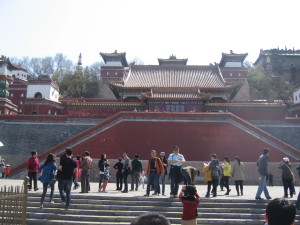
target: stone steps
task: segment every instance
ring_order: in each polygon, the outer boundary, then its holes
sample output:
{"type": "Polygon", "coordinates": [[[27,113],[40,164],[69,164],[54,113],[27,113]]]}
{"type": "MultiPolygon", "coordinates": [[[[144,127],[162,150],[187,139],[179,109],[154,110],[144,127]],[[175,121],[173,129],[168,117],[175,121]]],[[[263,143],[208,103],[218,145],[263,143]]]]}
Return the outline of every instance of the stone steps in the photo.
{"type": "MultiPolygon", "coordinates": [[[[71,210],[66,210],[60,206],[60,200],[57,194],[54,196],[54,200],[57,204],[44,203],[44,209],[39,209],[40,193],[30,193],[28,201],[27,220],[27,225],[41,224],[45,225],[52,224],[62,225],[63,224],[85,225],[90,224],[104,224],[108,225],[115,224],[129,225],[132,219],[146,212],[151,212],[163,214],[170,220],[171,224],[181,224],[182,203],[178,199],[174,199],[155,197],[116,197],[92,195],[84,195],[76,194],[72,195],[71,210]]],[[[264,224],[264,214],[267,201],[262,201],[235,199],[208,199],[202,198],[198,210],[198,224],[218,224],[222,225],[229,224],[253,224],[257,225],[264,224]]]]}

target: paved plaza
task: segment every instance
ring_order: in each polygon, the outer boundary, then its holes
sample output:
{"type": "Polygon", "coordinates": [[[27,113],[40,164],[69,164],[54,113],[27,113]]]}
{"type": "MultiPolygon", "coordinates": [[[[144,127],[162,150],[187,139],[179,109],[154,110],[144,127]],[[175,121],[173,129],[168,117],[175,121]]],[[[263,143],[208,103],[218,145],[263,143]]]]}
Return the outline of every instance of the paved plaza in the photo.
{"type": "MultiPolygon", "coordinates": [[[[143,196],[146,191],[146,184],[144,189],[140,185],[138,191],[130,191],[127,193],[121,193],[120,191],[116,191],[116,183],[108,183],[106,191],[108,193],[98,193],[98,183],[94,182],[91,182],[91,191],[87,194],[80,194],[81,189],[80,188],[76,190],[72,190],[72,195],[93,195],[120,196],[124,197],[127,196],[136,197],[143,196]]],[[[231,190],[230,195],[225,196],[225,191],[220,191],[220,189],[218,186],[218,197],[216,198],[223,199],[245,199],[254,200],[257,189],[257,186],[252,185],[248,185],[244,186],[244,196],[237,196],[234,185],[230,185],[231,190]]],[[[268,187],[269,192],[271,197],[274,198],[283,197],[283,186],[275,186],[273,187],[268,187]]],[[[13,186],[22,185],[24,181],[17,179],[19,180],[11,179],[0,179],[0,187],[7,186],[13,186]]],[[[200,197],[204,198],[207,189],[207,185],[196,185],[200,197]]],[[[168,183],[166,186],[166,196],[158,196],[161,197],[169,198],[170,189],[170,185],[168,183]]],[[[38,181],[39,190],[35,192],[42,193],[42,183],[38,181]]],[[[299,188],[297,186],[296,189],[297,194],[293,198],[289,198],[289,200],[296,200],[297,198],[299,188]]],[[[55,194],[58,194],[57,184],[55,190],[55,194]]],[[[158,197],[150,194],[150,198],[158,197]]],[[[261,198],[266,198],[262,193],[261,198]]],[[[50,191],[49,189],[47,195],[50,191]]],[[[129,188],[130,190],[130,183],[129,188]]]]}

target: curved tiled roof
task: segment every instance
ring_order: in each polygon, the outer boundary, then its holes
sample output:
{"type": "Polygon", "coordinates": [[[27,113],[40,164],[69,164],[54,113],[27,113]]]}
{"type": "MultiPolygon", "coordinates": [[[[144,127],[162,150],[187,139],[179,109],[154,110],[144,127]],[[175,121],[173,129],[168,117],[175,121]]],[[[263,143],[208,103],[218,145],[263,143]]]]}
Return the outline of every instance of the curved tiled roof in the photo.
{"type": "Polygon", "coordinates": [[[100,52],[100,54],[106,64],[108,62],[106,61],[116,60],[120,60],[121,62],[124,67],[128,67],[128,64],[126,59],[126,55],[125,51],[124,53],[119,53],[116,51],[112,53],[104,53],[100,52]]]}
{"type": "Polygon", "coordinates": [[[143,66],[132,66],[126,79],[123,84],[114,83],[113,86],[117,86],[127,88],[170,88],[188,88],[211,89],[226,89],[234,87],[226,84],[221,74],[218,66],[163,66],[151,65],[147,66],[141,65],[143,66]]]}
{"type": "Polygon", "coordinates": [[[239,54],[233,53],[227,54],[229,53],[222,53],[222,57],[220,63],[218,64],[222,67],[225,66],[225,65],[227,61],[230,62],[243,62],[248,55],[248,53],[243,53],[239,54]]]}

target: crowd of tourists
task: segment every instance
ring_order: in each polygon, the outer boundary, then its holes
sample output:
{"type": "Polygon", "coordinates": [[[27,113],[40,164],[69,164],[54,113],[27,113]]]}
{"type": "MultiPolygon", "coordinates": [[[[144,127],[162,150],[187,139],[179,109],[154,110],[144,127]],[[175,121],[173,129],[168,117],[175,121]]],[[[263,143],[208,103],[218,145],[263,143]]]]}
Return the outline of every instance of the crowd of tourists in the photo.
{"type": "MultiPolygon", "coordinates": [[[[153,191],[153,195],[159,195],[166,196],[165,190],[166,180],[168,176],[170,179],[170,198],[175,198],[179,197],[183,204],[183,213],[182,220],[192,222],[186,224],[196,224],[197,208],[200,198],[195,187],[196,176],[200,176],[200,171],[196,168],[191,166],[187,166],[183,155],[179,153],[179,146],[174,146],[171,153],[167,158],[165,152],[161,152],[157,157],[157,151],[152,149],[144,173],[143,166],[137,153],[131,162],[127,152],[123,152],[117,163],[111,167],[116,170],[116,190],[126,193],[129,191],[138,191],[140,184],[144,189],[144,185],[147,184],[145,196],[150,196],[150,192],[153,191]],[[178,195],[180,183],[184,184],[183,188],[178,195]],[[128,183],[128,176],[131,176],[130,190],[128,183]]],[[[40,180],[43,185],[43,190],[40,202],[40,208],[43,208],[44,200],[49,186],[50,188],[50,195],[49,202],[53,203],[53,196],[55,183],[58,182],[58,189],[61,197],[62,205],[68,210],[70,206],[72,183],[75,190],[81,186],[81,194],[90,192],[90,179],[93,162],[89,152],[85,151],[81,158],[78,154],[73,160],[73,153],[71,148],[66,148],[65,153],[60,157],[59,164],[56,163],[56,158],[54,154],[49,154],[42,166],[39,161],[37,152],[33,151],[27,163],[27,167],[29,179],[29,191],[33,190],[37,192],[38,188],[37,180],[40,180]],[[77,182],[79,177],[81,181],[81,185],[77,182]]],[[[204,182],[207,186],[206,198],[213,197],[217,197],[217,187],[220,186],[220,191],[226,190],[225,195],[229,195],[231,191],[229,184],[229,178],[234,180],[237,196],[244,195],[243,184],[245,179],[244,170],[244,166],[239,157],[235,157],[234,162],[230,162],[230,159],[226,155],[221,162],[216,154],[212,154],[209,162],[204,164],[203,170],[204,174],[204,182]]],[[[259,178],[259,183],[255,199],[262,200],[261,195],[263,191],[266,199],[271,199],[267,186],[267,179],[272,177],[268,171],[268,163],[269,149],[263,149],[263,154],[258,158],[257,163],[259,178]]],[[[294,177],[288,158],[284,157],[278,168],[282,170],[282,179],[285,198],[295,196],[294,177]]],[[[99,181],[99,187],[98,191],[105,193],[110,176],[111,165],[104,152],[98,162],[100,172],[99,181]]],[[[296,207],[300,209],[300,194],[297,201],[296,207]]]]}

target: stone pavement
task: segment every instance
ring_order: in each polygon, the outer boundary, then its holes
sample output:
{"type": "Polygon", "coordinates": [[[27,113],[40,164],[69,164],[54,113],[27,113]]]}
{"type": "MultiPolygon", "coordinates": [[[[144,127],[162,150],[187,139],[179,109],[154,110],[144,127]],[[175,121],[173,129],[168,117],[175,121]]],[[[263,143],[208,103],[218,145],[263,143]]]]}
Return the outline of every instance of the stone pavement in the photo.
{"type": "MultiPolygon", "coordinates": [[[[100,196],[98,195],[109,196],[121,196],[125,197],[126,196],[139,197],[144,195],[146,191],[146,184],[144,190],[141,185],[138,191],[130,191],[127,193],[122,193],[119,191],[115,191],[116,187],[115,183],[108,183],[106,191],[108,193],[98,193],[98,183],[92,181],[91,186],[91,191],[87,195],[93,195],[100,196]]],[[[244,196],[237,196],[234,185],[230,185],[231,191],[229,196],[225,196],[225,191],[221,192],[218,186],[218,199],[243,199],[254,200],[257,189],[257,186],[253,186],[249,185],[244,186],[244,196]]],[[[271,197],[274,198],[283,197],[283,186],[275,186],[273,187],[268,187],[269,192],[271,197]]],[[[12,186],[22,185],[24,180],[6,179],[0,179],[0,187],[14,185],[12,186]]],[[[204,198],[207,189],[206,185],[196,185],[200,197],[204,198]]],[[[167,183],[166,188],[166,196],[159,196],[160,198],[162,197],[169,198],[170,187],[167,183]]],[[[80,188],[76,190],[72,190],[72,194],[79,195],[84,195],[79,193],[81,191],[80,188]]],[[[36,192],[41,193],[42,191],[42,184],[38,180],[38,184],[39,190],[36,192]]],[[[289,200],[296,200],[298,194],[299,188],[297,186],[296,189],[297,194],[293,198],[289,198],[289,200]]],[[[57,184],[55,190],[55,194],[58,194],[57,184]]],[[[150,194],[150,198],[154,198],[158,196],[152,196],[151,196],[150,194]]],[[[261,198],[266,198],[262,193],[261,198]]],[[[50,190],[48,190],[48,195],[50,190]]],[[[129,188],[130,190],[130,183],[129,188]]]]}

